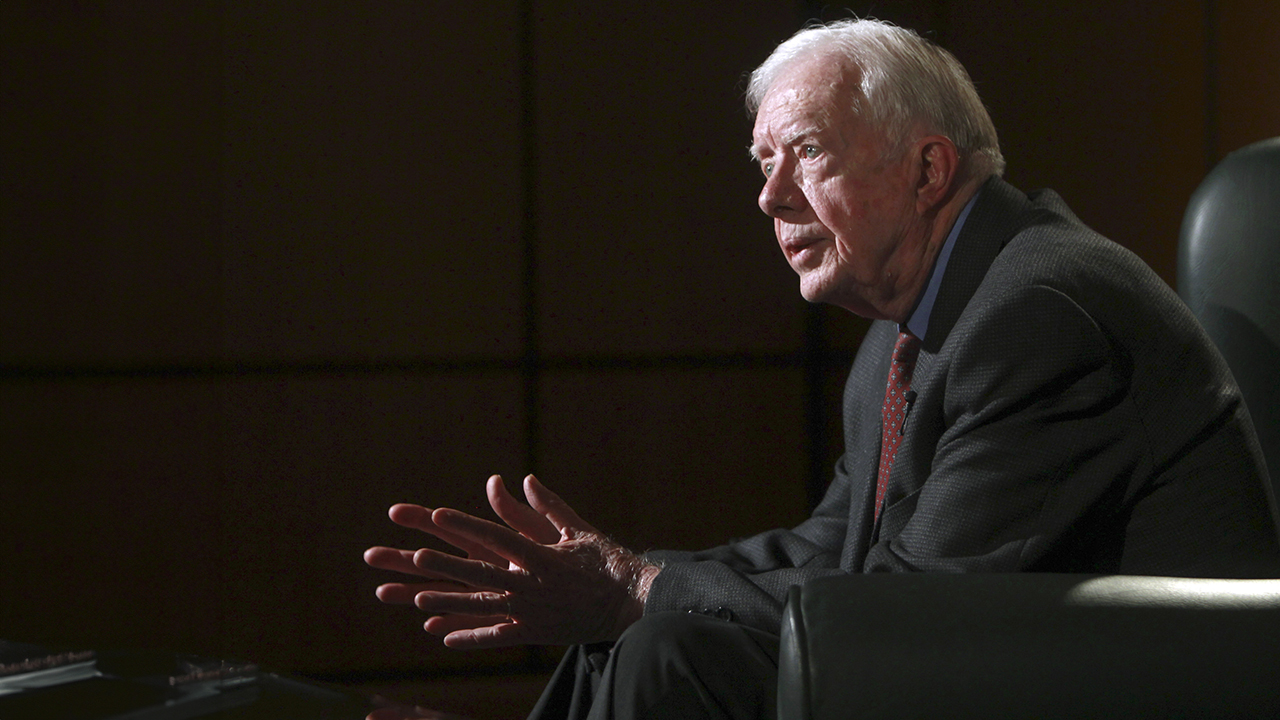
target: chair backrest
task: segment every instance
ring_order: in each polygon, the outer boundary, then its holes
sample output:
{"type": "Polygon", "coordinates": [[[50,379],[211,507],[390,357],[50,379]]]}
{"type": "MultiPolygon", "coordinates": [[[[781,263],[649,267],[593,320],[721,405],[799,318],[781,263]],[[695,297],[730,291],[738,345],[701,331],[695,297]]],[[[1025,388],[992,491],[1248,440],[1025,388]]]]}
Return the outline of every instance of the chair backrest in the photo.
{"type": "Polygon", "coordinates": [[[1280,138],[1272,138],[1231,153],[1212,170],[1193,195],[1183,220],[1178,257],[1178,293],[1192,310],[1224,356],[1240,386],[1258,434],[1273,485],[1280,496],[1280,138]]]}

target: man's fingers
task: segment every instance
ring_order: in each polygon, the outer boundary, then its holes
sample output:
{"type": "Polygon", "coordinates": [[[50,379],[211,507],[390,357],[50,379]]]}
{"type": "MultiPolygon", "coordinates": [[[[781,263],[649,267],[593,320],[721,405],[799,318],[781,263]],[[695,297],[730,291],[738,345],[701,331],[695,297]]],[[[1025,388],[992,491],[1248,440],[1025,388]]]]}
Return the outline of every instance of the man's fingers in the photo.
{"type": "Polygon", "coordinates": [[[494,648],[528,644],[534,641],[529,636],[528,626],[517,623],[502,623],[485,627],[462,630],[448,634],[442,641],[446,646],[455,649],[473,649],[494,648]]]}
{"type": "Polygon", "coordinates": [[[421,583],[387,583],[379,586],[375,592],[377,598],[384,603],[391,604],[413,604],[415,596],[422,592],[469,592],[475,589],[448,579],[435,582],[421,583]]]}
{"type": "Polygon", "coordinates": [[[525,478],[524,485],[525,495],[533,509],[542,515],[556,527],[562,535],[569,537],[582,532],[599,533],[587,523],[566,503],[557,495],[541,484],[532,474],[525,478]]]}
{"type": "Polygon", "coordinates": [[[527,505],[516,500],[507,490],[500,476],[496,475],[490,477],[486,486],[487,495],[491,506],[497,515],[510,527],[536,542],[548,545],[561,541],[560,531],[542,515],[527,505]]]}
{"type": "Polygon", "coordinates": [[[448,592],[424,591],[414,596],[414,603],[420,610],[435,615],[458,615],[484,617],[497,617],[506,618],[509,599],[505,593],[495,592],[448,592]]]}
{"type": "Polygon", "coordinates": [[[537,564],[539,551],[545,550],[544,546],[507,527],[453,510],[442,508],[433,512],[433,521],[443,529],[456,535],[466,541],[485,548],[502,559],[501,563],[491,562],[492,565],[512,563],[527,571],[535,573],[537,568],[529,566],[537,564]]]}
{"type": "Polygon", "coordinates": [[[418,505],[402,503],[394,505],[389,509],[388,514],[392,521],[399,525],[424,532],[434,536],[469,553],[472,549],[472,544],[439,527],[432,519],[434,510],[418,505]]]}
{"type": "Polygon", "coordinates": [[[427,533],[465,552],[469,557],[494,564],[505,564],[506,560],[494,554],[482,545],[468,540],[438,526],[432,519],[433,510],[419,505],[402,503],[391,506],[388,513],[392,521],[400,525],[427,533]]]}
{"type": "MultiPolygon", "coordinates": [[[[366,563],[375,568],[449,582],[451,577],[415,564],[414,558],[419,551],[415,551],[384,547],[373,547],[365,551],[364,558],[366,563]]],[[[500,563],[505,565],[506,561],[493,554],[493,556],[500,563]]]]}
{"type": "Polygon", "coordinates": [[[380,546],[367,549],[364,554],[364,560],[370,566],[378,569],[425,577],[440,578],[437,574],[431,573],[415,565],[413,561],[415,551],[405,550],[380,546]]]}
{"type": "Polygon", "coordinates": [[[429,573],[433,576],[450,579],[477,588],[507,591],[512,589],[522,576],[510,571],[485,562],[467,559],[428,549],[422,549],[415,553],[413,562],[422,572],[429,573]]]}
{"type": "Polygon", "coordinates": [[[456,631],[480,628],[509,622],[508,618],[501,616],[446,615],[445,615],[430,617],[424,624],[424,628],[428,633],[438,636],[444,636],[456,631]]]}
{"type": "Polygon", "coordinates": [[[410,503],[399,503],[392,506],[388,511],[388,515],[393,522],[402,526],[434,534],[434,525],[431,520],[432,509],[410,503]]]}

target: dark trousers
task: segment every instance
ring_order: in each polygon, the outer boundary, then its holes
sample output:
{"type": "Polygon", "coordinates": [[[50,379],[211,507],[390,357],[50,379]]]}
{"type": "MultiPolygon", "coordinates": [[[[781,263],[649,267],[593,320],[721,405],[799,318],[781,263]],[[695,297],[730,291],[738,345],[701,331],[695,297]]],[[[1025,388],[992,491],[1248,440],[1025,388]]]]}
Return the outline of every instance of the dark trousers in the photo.
{"type": "Polygon", "coordinates": [[[644,718],[714,718],[718,720],[760,720],[776,718],[776,693],[779,640],[778,636],[718,618],[697,614],[670,612],[647,615],[626,631],[617,642],[571,647],[530,716],[530,720],[638,720],[644,718]]]}

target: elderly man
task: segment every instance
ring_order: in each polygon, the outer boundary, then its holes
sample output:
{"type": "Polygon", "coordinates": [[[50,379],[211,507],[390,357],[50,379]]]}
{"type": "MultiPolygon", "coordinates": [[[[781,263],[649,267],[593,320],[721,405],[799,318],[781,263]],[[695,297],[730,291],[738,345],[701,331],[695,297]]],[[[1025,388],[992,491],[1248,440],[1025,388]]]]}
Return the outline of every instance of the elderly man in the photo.
{"type": "Polygon", "coordinates": [[[633,554],[606,539],[531,476],[523,487],[528,506],[514,499],[495,476],[487,486],[489,501],[507,527],[450,510],[397,504],[390,517],[458,546],[468,559],[430,550],[370,549],[369,564],[422,577],[422,582],[384,584],[377,593],[386,602],[414,603],[430,616],[424,627],[451,647],[488,647],[520,643],[574,644],[535,713],[539,717],[764,717],[772,714],[781,605],[788,587],[822,575],[864,572],[1107,572],[1199,576],[1276,575],[1280,554],[1261,455],[1241,397],[1225,365],[1185,307],[1138,258],[1083,226],[1052,191],[1026,195],[1000,180],[1003,163],[994,128],[965,71],[951,55],[904,29],[872,21],[848,21],[802,31],[779,47],[752,76],[747,102],[757,116],[751,150],[765,178],[759,199],[806,298],[875,319],[852,368],[844,396],[845,450],[824,500],[805,523],[703,552],[633,554]]]}

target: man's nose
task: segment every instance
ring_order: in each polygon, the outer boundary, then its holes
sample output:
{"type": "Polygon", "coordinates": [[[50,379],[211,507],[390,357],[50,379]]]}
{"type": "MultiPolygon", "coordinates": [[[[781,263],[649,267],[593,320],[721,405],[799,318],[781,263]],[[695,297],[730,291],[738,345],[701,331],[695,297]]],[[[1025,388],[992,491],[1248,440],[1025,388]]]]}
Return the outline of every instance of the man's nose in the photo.
{"type": "Polygon", "coordinates": [[[789,170],[779,166],[771,175],[767,177],[758,199],[759,206],[764,213],[775,218],[783,218],[805,210],[807,206],[803,193],[789,170]]]}

